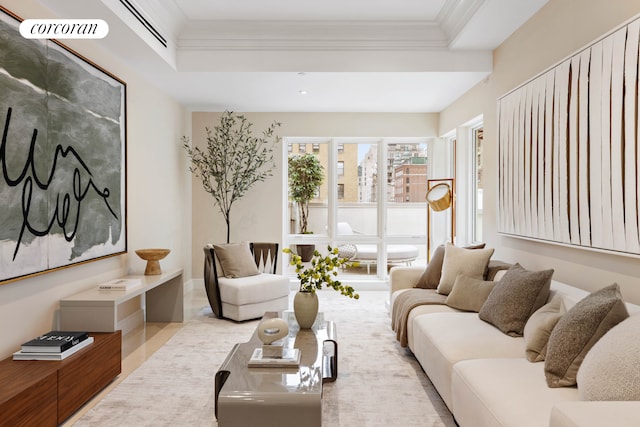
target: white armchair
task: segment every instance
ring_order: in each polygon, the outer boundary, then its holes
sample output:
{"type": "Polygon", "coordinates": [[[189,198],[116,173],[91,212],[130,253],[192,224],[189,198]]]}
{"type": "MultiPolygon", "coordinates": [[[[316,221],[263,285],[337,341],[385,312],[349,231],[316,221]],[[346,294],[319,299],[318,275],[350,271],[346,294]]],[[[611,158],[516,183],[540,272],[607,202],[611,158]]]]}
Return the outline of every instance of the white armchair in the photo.
{"type": "Polygon", "coordinates": [[[290,288],[289,279],[285,276],[276,274],[278,251],[279,243],[250,243],[246,242],[242,244],[216,245],[209,244],[204,247],[205,256],[204,275],[205,287],[210,306],[217,317],[239,321],[260,318],[268,311],[280,312],[288,309],[290,288]]]}

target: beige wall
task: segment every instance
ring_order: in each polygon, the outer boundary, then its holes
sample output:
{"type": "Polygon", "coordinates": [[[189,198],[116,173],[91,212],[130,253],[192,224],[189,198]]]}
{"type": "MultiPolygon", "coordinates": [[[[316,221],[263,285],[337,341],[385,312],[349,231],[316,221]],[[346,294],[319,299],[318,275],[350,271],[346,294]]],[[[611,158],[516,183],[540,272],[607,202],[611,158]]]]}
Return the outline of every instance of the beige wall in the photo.
{"type": "MultiPolygon", "coordinates": [[[[66,296],[96,285],[100,282],[130,273],[143,273],[145,264],[135,254],[133,250],[144,247],[168,247],[173,251],[162,263],[163,268],[175,268],[187,265],[191,258],[190,189],[191,181],[187,172],[187,163],[182,155],[179,137],[188,132],[189,114],[184,108],[147,83],[143,77],[137,75],[100,47],[100,42],[74,40],[66,44],[127,82],[128,170],[128,240],[129,254],[89,263],[0,286],[0,357],[5,357],[18,350],[21,343],[37,335],[58,327],[57,318],[58,301],[66,296]]],[[[23,18],[33,17],[46,18],[50,15],[36,3],[22,0],[5,0],[1,4],[23,18]]],[[[186,278],[190,280],[190,269],[186,268],[186,278]]]]}
{"type": "MultiPolygon", "coordinates": [[[[275,120],[283,124],[278,130],[279,137],[435,137],[437,133],[438,114],[432,114],[304,113],[244,113],[248,120],[254,124],[254,132],[259,133],[275,120]]],[[[283,191],[282,156],[278,156],[274,176],[257,185],[242,199],[234,204],[231,213],[231,241],[254,240],[281,241],[283,210],[283,191]]],[[[226,242],[226,225],[218,207],[214,205],[212,197],[203,190],[199,180],[193,179],[193,262],[192,267],[193,277],[200,279],[203,275],[204,245],[211,242],[226,242]]],[[[205,139],[204,126],[212,128],[218,123],[220,113],[197,112],[192,114],[193,144],[203,147],[205,139]]]]}
{"type": "Polygon", "coordinates": [[[550,0],[548,4],[494,51],[494,71],[487,80],[479,84],[440,114],[440,132],[444,133],[457,127],[480,114],[484,116],[485,143],[484,168],[486,180],[484,198],[484,231],[486,241],[496,248],[496,257],[509,261],[519,261],[527,268],[555,268],[554,278],[592,291],[616,281],[621,285],[624,298],[640,304],[640,263],[637,258],[633,258],[501,236],[496,233],[497,180],[496,159],[496,101],[500,96],[555,64],[636,15],[640,12],[640,2],[625,0],[550,0]]]}

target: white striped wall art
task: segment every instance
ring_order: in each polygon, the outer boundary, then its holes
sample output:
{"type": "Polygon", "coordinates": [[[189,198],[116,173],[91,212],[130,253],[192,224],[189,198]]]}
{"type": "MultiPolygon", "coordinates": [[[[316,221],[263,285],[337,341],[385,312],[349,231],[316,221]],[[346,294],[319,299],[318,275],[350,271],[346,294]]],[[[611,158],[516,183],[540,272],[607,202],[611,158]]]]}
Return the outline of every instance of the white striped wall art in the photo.
{"type": "Polygon", "coordinates": [[[634,20],[528,82],[498,99],[498,231],[504,234],[557,242],[568,245],[640,255],[640,231],[638,218],[640,211],[640,177],[639,88],[640,20],[634,20]]]}

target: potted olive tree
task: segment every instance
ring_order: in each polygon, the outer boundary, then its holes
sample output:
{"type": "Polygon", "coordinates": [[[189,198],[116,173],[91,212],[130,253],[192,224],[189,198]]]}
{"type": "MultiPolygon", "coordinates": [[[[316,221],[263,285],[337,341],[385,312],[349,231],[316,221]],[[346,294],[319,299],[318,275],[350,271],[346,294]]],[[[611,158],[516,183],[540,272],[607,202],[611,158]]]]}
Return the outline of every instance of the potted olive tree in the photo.
{"type": "MultiPolygon", "coordinates": [[[[289,155],[288,160],[288,172],[289,192],[291,200],[297,203],[299,215],[299,232],[303,234],[311,233],[308,229],[309,207],[309,201],[316,197],[317,192],[324,179],[324,169],[317,156],[311,153],[289,155]]],[[[297,245],[297,250],[303,261],[308,262],[313,255],[315,245],[297,245]]]]}
{"type": "Polygon", "coordinates": [[[257,182],[264,181],[267,177],[272,176],[275,166],[274,155],[275,145],[278,138],[275,134],[275,128],[281,125],[275,121],[262,132],[262,136],[253,136],[252,123],[243,115],[225,111],[220,118],[219,124],[211,128],[205,128],[206,136],[206,144],[205,148],[192,147],[187,137],[182,138],[183,145],[191,162],[190,171],[196,176],[200,178],[204,189],[213,196],[214,202],[219,208],[224,217],[227,227],[227,244],[230,240],[231,208],[234,203],[243,197],[257,182]]]}

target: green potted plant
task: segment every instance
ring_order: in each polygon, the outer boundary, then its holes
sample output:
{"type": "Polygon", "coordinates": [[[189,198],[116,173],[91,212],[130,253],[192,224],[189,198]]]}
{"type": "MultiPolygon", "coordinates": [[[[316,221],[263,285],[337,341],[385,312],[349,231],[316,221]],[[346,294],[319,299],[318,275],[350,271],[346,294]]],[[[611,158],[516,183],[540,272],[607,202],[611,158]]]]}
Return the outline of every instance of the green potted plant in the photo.
{"type": "Polygon", "coordinates": [[[227,227],[227,244],[230,240],[230,231],[231,209],[233,204],[244,196],[257,182],[264,181],[267,177],[272,176],[275,167],[274,154],[275,145],[278,138],[275,134],[275,128],[282,124],[275,121],[263,131],[261,137],[254,136],[252,130],[253,124],[247,120],[245,116],[226,111],[220,116],[220,122],[213,129],[205,128],[206,134],[206,146],[202,149],[198,147],[192,147],[188,138],[183,135],[182,139],[183,145],[191,162],[190,170],[195,176],[200,178],[204,189],[213,196],[214,202],[219,208],[224,217],[227,227]]]}
{"type": "Polygon", "coordinates": [[[297,276],[300,281],[299,289],[294,298],[294,314],[301,328],[306,329],[310,328],[315,321],[318,310],[318,301],[316,290],[320,290],[324,287],[331,288],[350,298],[359,299],[359,294],[355,293],[354,288],[348,285],[344,285],[341,281],[336,279],[340,267],[357,267],[358,263],[338,256],[338,248],[327,247],[328,255],[322,255],[318,250],[314,250],[310,265],[305,267],[300,255],[293,253],[288,247],[282,251],[291,255],[289,264],[295,266],[297,276]]]}
{"type": "MultiPolygon", "coordinates": [[[[291,200],[296,202],[299,214],[299,230],[300,234],[308,234],[309,203],[315,197],[320,186],[324,180],[324,169],[317,156],[311,153],[290,155],[288,159],[288,172],[289,192],[291,200]]],[[[315,249],[315,245],[297,245],[297,249],[304,262],[308,262],[311,258],[315,249]]]]}

